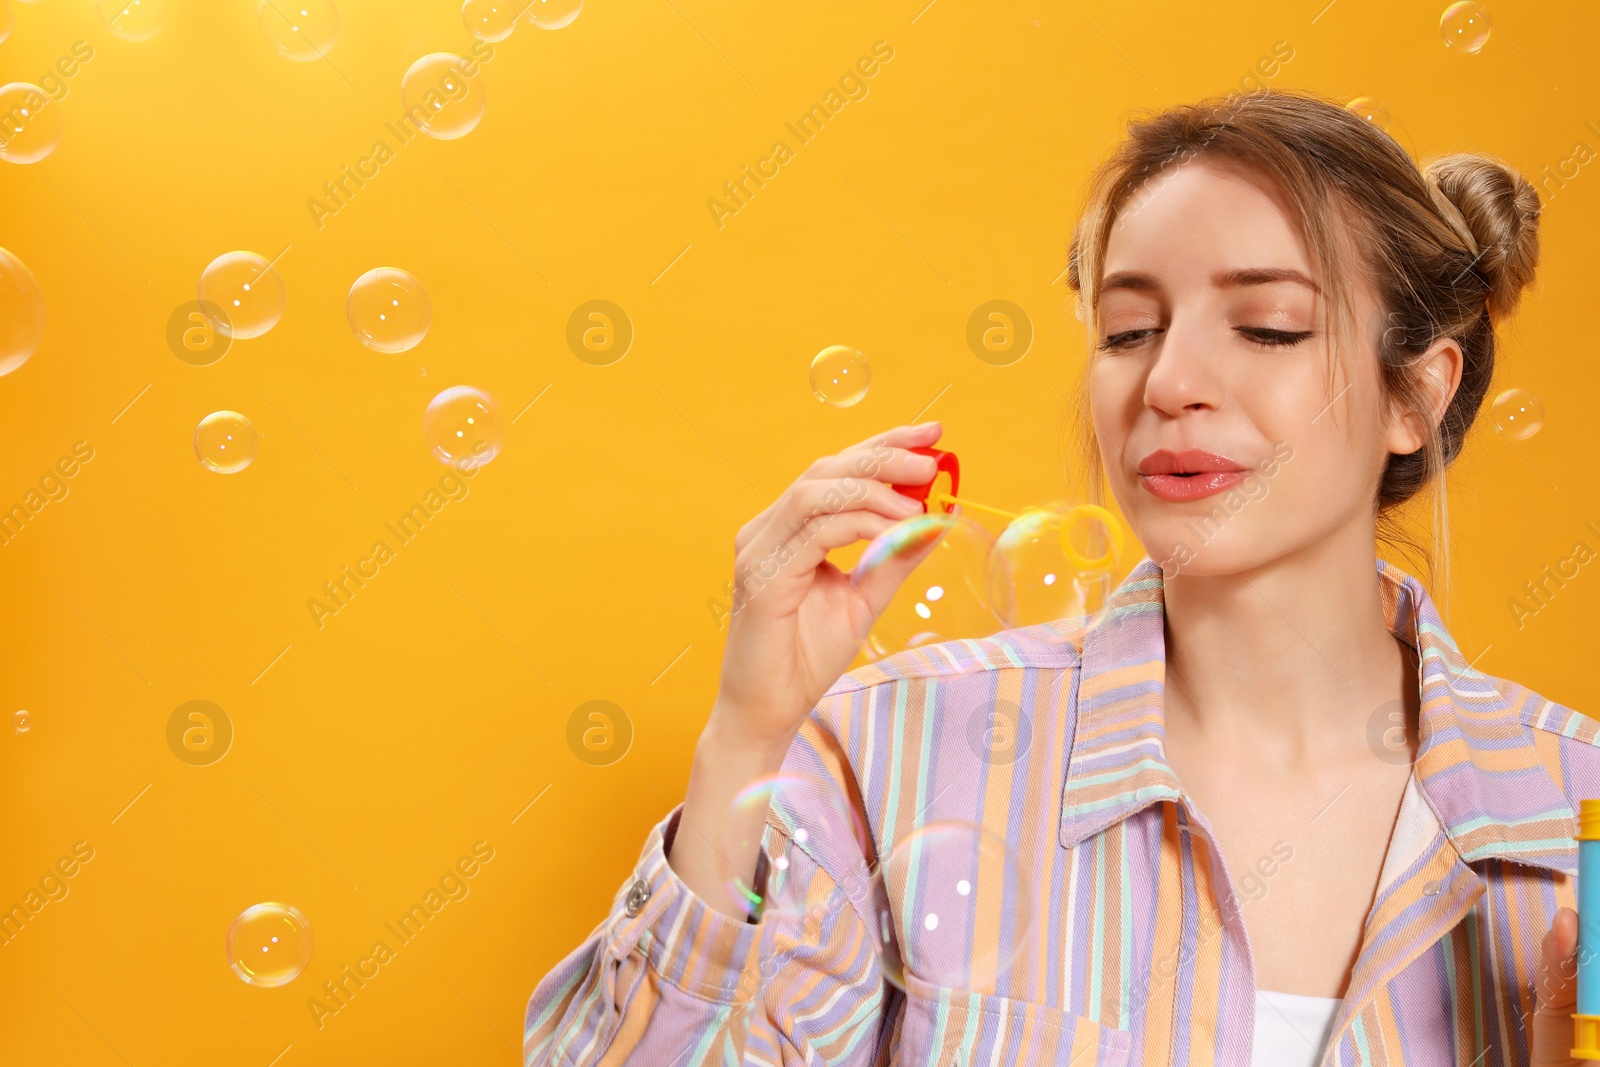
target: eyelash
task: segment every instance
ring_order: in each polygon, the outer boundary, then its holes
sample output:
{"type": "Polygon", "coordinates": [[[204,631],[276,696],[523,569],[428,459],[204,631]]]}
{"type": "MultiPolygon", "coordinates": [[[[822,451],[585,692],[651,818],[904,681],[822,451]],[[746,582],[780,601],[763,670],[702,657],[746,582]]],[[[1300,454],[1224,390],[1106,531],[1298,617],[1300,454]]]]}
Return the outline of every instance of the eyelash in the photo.
{"type": "MultiPolygon", "coordinates": [[[[1296,345],[1312,336],[1312,331],[1286,331],[1264,328],[1238,327],[1238,331],[1254,343],[1264,348],[1286,347],[1296,345]]],[[[1096,345],[1098,351],[1106,351],[1130,348],[1144,339],[1143,335],[1155,333],[1154,329],[1141,329],[1110,335],[1096,345]]]]}

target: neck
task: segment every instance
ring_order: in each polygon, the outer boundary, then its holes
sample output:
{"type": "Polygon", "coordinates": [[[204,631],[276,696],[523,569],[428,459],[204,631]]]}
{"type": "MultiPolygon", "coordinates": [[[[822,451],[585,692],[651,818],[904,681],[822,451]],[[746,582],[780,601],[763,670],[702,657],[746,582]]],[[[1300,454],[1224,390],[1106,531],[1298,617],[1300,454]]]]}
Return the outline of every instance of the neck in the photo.
{"type": "Polygon", "coordinates": [[[1248,570],[1216,575],[1181,572],[1164,583],[1166,652],[1165,715],[1168,731],[1177,730],[1280,761],[1308,761],[1342,752],[1357,753],[1367,747],[1366,725],[1385,703],[1406,699],[1407,718],[1413,721],[1417,696],[1415,655],[1386,626],[1370,529],[1325,539],[1248,570]]]}

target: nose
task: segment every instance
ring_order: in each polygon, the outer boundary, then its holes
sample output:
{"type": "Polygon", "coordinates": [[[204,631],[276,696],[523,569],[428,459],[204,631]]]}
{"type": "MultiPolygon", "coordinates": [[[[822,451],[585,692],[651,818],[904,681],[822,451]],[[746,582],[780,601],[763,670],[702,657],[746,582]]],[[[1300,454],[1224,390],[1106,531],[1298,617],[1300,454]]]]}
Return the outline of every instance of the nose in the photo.
{"type": "Polygon", "coordinates": [[[1144,403],[1149,408],[1173,418],[1185,411],[1215,409],[1220,406],[1226,395],[1226,388],[1218,373],[1215,342],[1199,316],[1175,309],[1171,321],[1157,340],[1154,357],[1149,365],[1144,386],[1144,403]]]}

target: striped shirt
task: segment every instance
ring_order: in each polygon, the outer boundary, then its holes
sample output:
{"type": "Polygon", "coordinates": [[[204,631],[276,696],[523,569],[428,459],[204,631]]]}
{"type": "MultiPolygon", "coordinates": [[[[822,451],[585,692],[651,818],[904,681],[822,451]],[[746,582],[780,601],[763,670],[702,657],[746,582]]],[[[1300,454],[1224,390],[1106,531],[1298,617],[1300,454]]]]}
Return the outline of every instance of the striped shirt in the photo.
{"type": "MultiPolygon", "coordinates": [[[[1254,975],[1239,899],[1212,835],[1183,793],[1165,755],[1162,702],[1165,650],[1162,570],[1147,555],[1121,583],[1098,621],[1062,620],[912,649],[847,672],[819,702],[786,753],[784,772],[817,784],[819,812],[831,801],[852,811],[860,827],[801,834],[787,810],[770,809],[757,878],[769,895],[760,922],[743,922],[711,909],[678,879],[665,859],[682,805],[656,825],[607,917],[537,985],[526,1011],[524,1059],[529,1064],[771,1065],[970,1064],[1249,1064],[1256,1006],[1254,975]],[[967,912],[942,915],[942,930],[1000,950],[1011,964],[974,982],[938,983],[907,969],[902,989],[883,980],[878,915],[886,896],[872,872],[912,830],[940,819],[979,824],[1010,845],[1018,876],[969,895],[967,912]],[[1000,720],[997,709],[1019,710],[998,755],[983,731],[1000,720]],[[1035,901],[1033,928],[1009,945],[1020,899],[1035,901]]],[[[1420,740],[1350,979],[1331,1030],[1324,1065],[1525,1065],[1540,944],[1559,906],[1575,906],[1577,799],[1600,796],[1600,722],[1468,665],[1419,581],[1379,559],[1376,569],[1387,626],[1419,654],[1420,740]]],[[[911,960],[924,932],[897,912],[894,925],[911,960]]]]}

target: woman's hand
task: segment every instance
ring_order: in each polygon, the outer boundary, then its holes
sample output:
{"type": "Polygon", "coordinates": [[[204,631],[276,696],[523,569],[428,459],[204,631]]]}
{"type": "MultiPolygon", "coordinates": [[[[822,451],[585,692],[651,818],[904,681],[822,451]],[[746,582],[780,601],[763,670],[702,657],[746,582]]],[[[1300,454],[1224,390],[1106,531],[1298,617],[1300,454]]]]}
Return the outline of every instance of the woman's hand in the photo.
{"type": "Polygon", "coordinates": [[[926,484],[936,473],[936,460],[907,450],[935,443],[942,431],[937,421],[914,426],[901,426],[816,461],[773,504],[745,524],[735,538],[733,609],[722,667],[720,688],[708,731],[738,743],[782,750],[820,698],[846,670],[873,623],[926,550],[894,558],[864,575],[848,575],[825,558],[827,551],[875,537],[899,521],[923,511],[921,504],[892,490],[891,484],[926,484]]]}
{"type": "Polygon", "coordinates": [[[915,426],[901,426],[813,463],[773,504],[745,524],[735,538],[734,603],[717,698],[698,742],[678,832],[668,848],[668,861],[688,888],[718,911],[740,919],[749,913],[753,883],[765,810],[731,807],[733,800],[751,781],[780,769],[790,743],[820,698],[846,670],[871,626],[910,571],[930,551],[933,543],[873,567],[869,573],[847,575],[824,558],[827,552],[879,534],[922,509],[921,504],[894,491],[890,484],[921,485],[935,477],[936,460],[907,450],[936,442],[942,432],[936,421],[915,426]]]}
{"type": "Polygon", "coordinates": [[[1571,908],[1562,907],[1558,911],[1542,943],[1540,972],[1536,988],[1536,1004],[1530,1032],[1532,1067],[1580,1067],[1587,1062],[1572,1058],[1570,1054],[1574,1039],[1574,1025],[1571,1017],[1576,1001],[1576,953],[1578,930],[1578,915],[1571,908]]]}

